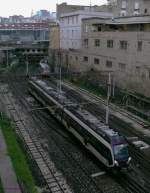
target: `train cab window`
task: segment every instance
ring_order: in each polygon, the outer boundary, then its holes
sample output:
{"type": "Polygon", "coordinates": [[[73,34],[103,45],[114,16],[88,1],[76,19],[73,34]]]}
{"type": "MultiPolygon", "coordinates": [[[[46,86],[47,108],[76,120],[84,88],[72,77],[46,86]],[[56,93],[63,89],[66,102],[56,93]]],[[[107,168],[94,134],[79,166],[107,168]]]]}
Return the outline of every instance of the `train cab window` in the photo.
{"type": "Polygon", "coordinates": [[[127,157],[128,155],[128,151],[127,144],[118,144],[120,145],[115,145],[114,147],[114,151],[115,157],[120,158],[127,157]]]}

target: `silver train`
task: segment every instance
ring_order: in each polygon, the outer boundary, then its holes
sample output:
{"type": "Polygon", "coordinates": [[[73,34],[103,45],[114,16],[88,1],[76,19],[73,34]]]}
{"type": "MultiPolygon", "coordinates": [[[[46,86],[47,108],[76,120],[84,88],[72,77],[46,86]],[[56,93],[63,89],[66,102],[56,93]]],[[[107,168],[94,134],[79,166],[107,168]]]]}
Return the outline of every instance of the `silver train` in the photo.
{"type": "Polygon", "coordinates": [[[110,168],[115,168],[113,167],[122,168],[128,167],[129,163],[130,163],[131,159],[128,152],[128,145],[124,137],[117,132],[110,128],[88,111],[86,109],[80,108],[78,104],[72,102],[67,95],[63,92],[58,94],[55,88],[53,88],[43,81],[39,80],[29,80],[29,92],[41,103],[45,106],[48,106],[48,110],[60,121],[61,121],[68,131],[72,133],[80,142],[106,166],[110,168]]]}

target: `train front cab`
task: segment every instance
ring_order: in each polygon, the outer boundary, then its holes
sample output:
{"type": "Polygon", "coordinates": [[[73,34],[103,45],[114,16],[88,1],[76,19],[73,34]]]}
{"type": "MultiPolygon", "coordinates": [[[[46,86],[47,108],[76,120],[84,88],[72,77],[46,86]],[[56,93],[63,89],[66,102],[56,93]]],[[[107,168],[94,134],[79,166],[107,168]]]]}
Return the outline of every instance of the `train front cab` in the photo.
{"type": "Polygon", "coordinates": [[[131,161],[131,157],[129,155],[128,149],[128,145],[124,137],[122,136],[116,136],[114,137],[113,137],[112,141],[112,145],[113,149],[115,162],[115,166],[119,168],[127,168],[129,165],[131,161]]]}

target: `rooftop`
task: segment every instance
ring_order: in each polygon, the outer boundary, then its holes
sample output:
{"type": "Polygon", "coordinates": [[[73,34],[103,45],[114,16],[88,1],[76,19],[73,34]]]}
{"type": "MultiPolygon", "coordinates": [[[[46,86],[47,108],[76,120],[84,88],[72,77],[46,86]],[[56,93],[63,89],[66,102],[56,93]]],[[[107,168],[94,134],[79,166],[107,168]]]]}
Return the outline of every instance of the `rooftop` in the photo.
{"type": "Polygon", "coordinates": [[[97,11],[83,10],[77,10],[79,11],[74,11],[69,13],[65,13],[61,14],[60,18],[61,16],[61,18],[64,17],[72,16],[77,15],[83,15],[90,16],[94,16],[97,17],[95,16],[99,17],[110,18],[114,15],[112,13],[104,12],[97,12],[99,11],[95,12],[97,11]]]}
{"type": "Polygon", "coordinates": [[[111,18],[106,18],[105,21],[103,17],[95,17],[85,18],[82,20],[94,20],[95,24],[98,23],[96,24],[100,23],[111,24],[117,25],[115,24],[133,24],[146,23],[150,23],[150,15],[145,15],[147,16],[141,15],[143,16],[136,16],[120,17],[113,17],[110,19],[111,18]]]}

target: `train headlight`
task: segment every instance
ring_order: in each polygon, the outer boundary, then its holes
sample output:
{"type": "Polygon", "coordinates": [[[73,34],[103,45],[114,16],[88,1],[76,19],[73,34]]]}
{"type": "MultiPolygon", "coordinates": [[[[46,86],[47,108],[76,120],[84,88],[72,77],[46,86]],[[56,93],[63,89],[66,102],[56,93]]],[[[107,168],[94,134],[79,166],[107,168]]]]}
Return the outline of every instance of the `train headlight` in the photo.
{"type": "Polygon", "coordinates": [[[127,163],[128,165],[130,163],[132,158],[130,157],[129,156],[127,163]]]}
{"type": "Polygon", "coordinates": [[[115,160],[114,162],[116,166],[119,166],[118,161],[115,160]]]}

